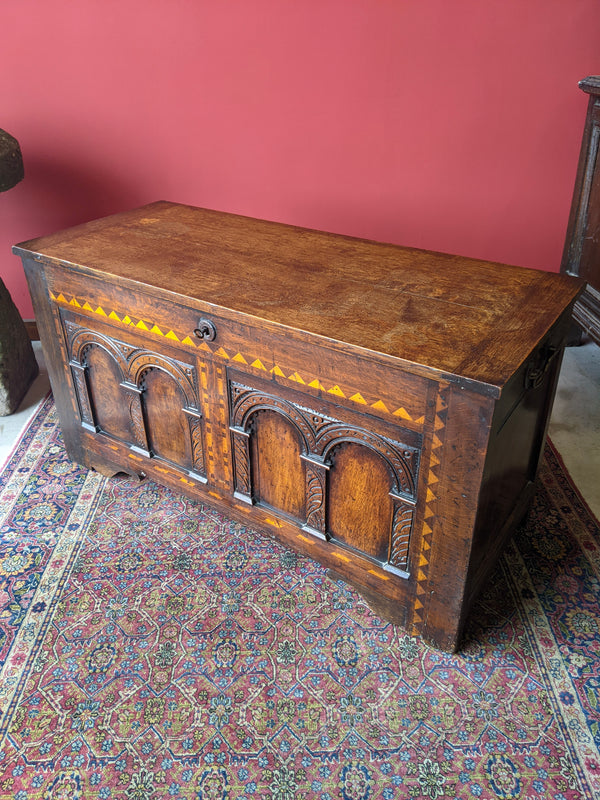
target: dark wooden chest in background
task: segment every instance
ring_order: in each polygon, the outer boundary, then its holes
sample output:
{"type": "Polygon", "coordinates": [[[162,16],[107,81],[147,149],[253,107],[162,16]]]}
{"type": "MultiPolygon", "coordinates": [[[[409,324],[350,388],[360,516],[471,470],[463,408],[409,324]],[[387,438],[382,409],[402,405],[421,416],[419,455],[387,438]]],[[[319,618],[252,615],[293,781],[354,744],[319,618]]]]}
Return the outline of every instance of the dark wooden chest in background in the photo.
{"type": "Polygon", "coordinates": [[[466,616],[512,530],[526,510],[541,453],[571,312],[581,285],[573,278],[343,237],[164,202],[160,202],[16,246],[25,267],[66,445],[71,459],[109,475],[120,471],[147,476],[215,506],[318,560],[358,588],[378,613],[445,649],[457,648],[466,616]]]}

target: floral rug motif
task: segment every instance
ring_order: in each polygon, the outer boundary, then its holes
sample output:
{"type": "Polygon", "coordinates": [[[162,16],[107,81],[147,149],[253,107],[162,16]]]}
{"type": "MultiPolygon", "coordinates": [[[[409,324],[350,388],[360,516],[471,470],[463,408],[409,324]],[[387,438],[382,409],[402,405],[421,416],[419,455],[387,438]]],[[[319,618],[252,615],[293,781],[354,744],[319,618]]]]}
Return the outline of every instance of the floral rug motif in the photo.
{"type": "Polygon", "coordinates": [[[543,798],[600,799],[600,540],[598,524],[578,494],[551,445],[547,446],[531,516],[509,547],[472,616],[462,653],[442,654],[374,615],[356,593],[326,577],[324,568],[203,505],[149,482],[136,485],[125,479],[107,479],[70,463],[63,448],[51,397],[35,417],[0,478],[0,708],[0,797],[21,800],[351,800],[411,798],[543,798]]]}

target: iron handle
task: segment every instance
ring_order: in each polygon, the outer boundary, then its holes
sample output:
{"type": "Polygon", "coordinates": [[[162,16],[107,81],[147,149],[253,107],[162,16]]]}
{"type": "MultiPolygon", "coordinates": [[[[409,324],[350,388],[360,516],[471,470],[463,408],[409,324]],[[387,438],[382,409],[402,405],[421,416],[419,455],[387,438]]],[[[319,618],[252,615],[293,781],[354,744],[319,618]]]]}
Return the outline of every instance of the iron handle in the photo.
{"type": "Polygon", "coordinates": [[[537,388],[541,385],[548,370],[552,362],[559,352],[559,348],[552,345],[547,345],[540,350],[537,360],[529,363],[525,375],[525,389],[537,388]]]}

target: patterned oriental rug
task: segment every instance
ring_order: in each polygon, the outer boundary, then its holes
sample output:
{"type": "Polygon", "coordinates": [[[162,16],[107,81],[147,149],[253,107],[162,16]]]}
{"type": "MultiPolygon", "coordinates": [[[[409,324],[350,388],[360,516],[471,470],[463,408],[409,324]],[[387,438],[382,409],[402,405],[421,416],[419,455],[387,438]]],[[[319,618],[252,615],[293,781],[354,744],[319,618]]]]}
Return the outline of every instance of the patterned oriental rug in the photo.
{"type": "Polygon", "coordinates": [[[126,479],[109,480],[69,462],[63,448],[52,399],[46,399],[0,477],[1,674],[0,797],[21,800],[117,800],[353,800],[409,798],[559,798],[600,798],[600,541],[598,524],[576,491],[551,445],[547,448],[531,517],[507,551],[472,617],[463,652],[444,655],[375,616],[352,590],[327,578],[323,567],[201,505],[149,482],[136,485],[126,479]]]}

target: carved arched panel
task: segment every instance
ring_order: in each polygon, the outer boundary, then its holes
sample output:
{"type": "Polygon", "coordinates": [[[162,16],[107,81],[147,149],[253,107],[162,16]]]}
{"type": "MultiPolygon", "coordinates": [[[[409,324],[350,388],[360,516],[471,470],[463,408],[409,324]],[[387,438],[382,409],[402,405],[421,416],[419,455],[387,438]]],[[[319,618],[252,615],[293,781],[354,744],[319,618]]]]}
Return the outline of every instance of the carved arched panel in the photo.
{"type": "Polygon", "coordinates": [[[143,372],[139,385],[145,422],[149,450],[154,455],[188,469],[192,468],[193,460],[188,419],[183,410],[186,400],[183,390],[170,374],[158,368],[150,367],[143,372]]]}
{"type": "Polygon", "coordinates": [[[235,383],[231,383],[232,399],[232,424],[235,429],[247,430],[251,418],[260,410],[275,410],[287,418],[296,428],[303,441],[303,450],[307,452],[313,449],[315,444],[315,431],[306,415],[295,405],[270,394],[263,392],[235,383]]]}
{"type": "Polygon", "coordinates": [[[96,331],[85,328],[67,319],[65,325],[69,349],[71,370],[83,427],[89,430],[110,435],[127,443],[132,450],[145,456],[163,459],[185,470],[198,481],[206,482],[203,424],[197,398],[198,391],[196,371],[192,365],[109,337],[96,331]]]}
{"type": "Polygon", "coordinates": [[[381,562],[387,561],[393,514],[393,501],[390,495],[394,480],[386,461],[374,450],[364,445],[349,441],[340,443],[329,453],[330,470],[328,475],[329,481],[327,501],[327,531],[331,538],[370,556],[381,562]]]}
{"type": "MultiPolygon", "coordinates": [[[[121,386],[121,382],[123,378],[121,367],[111,352],[100,344],[89,343],[81,351],[81,364],[84,368],[85,376],[83,380],[87,382],[88,397],[93,421],[98,430],[123,441],[130,441],[131,437],[128,407],[121,386]]],[[[80,404],[85,392],[85,387],[82,382],[78,387],[80,395],[80,404]]]]}
{"type": "Polygon", "coordinates": [[[419,461],[419,447],[406,445],[275,396],[263,390],[231,382],[231,433],[236,497],[246,502],[266,505],[301,522],[303,530],[325,540],[331,539],[366,555],[386,570],[407,576],[419,461]]]}
{"type": "Polygon", "coordinates": [[[250,441],[252,480],[252,494],[256,503],[266,505],[294,519],[304,522],[306,515],[306,504],[305,481],[306,468],[301,456],[304,450],[304,443],[297,428],[286,415],[277,410],[259,409],[252,415],[250,441]]]}
{"type": "Polygon", "coordinates": [[[65,324],[69,345],[70,361],[83,364],[86,350],[92,345],[100,347],[110,354],[120,369],[120,380],[124,379],[128,371],[128,359],[138,348],[121,343],[95,331],[81,326],[67,320],[65,324]]]}
{"type": "Polygon", "coordinates": [[[186,406],[192,408],[197,406],[197,390],[195,378],[196,374],[194,369],[189,365],[163,356],[152,351],[143,350],[133,353],[128,364],[128,372],[133,383],[139,385],[149,368],[157,369],[170,376],[177,385],[182,395],[181,407],[186,406]]]}
{"type": "Polygon", "coordinates": [[[416,488],[416,476],[418,468],[418,451],[414,448],[410,448],[363,429],[352,426],[338,424],[329,425],[318,438],[318,451],[325,460],[329,460],[331,452],[343,442],[353,442],[366,447],[378,453],[387,464],[393,479],[392,488],[412,498],[415,494],[416,488]]]}

